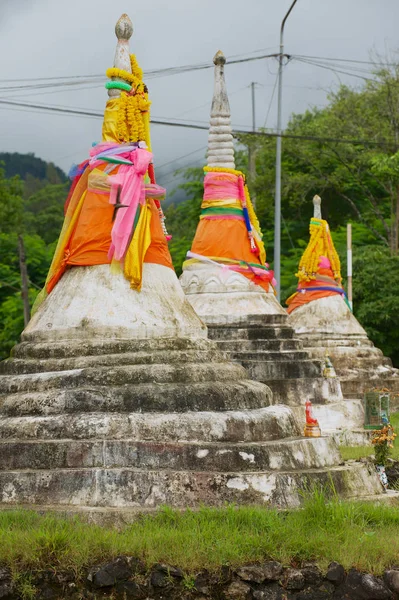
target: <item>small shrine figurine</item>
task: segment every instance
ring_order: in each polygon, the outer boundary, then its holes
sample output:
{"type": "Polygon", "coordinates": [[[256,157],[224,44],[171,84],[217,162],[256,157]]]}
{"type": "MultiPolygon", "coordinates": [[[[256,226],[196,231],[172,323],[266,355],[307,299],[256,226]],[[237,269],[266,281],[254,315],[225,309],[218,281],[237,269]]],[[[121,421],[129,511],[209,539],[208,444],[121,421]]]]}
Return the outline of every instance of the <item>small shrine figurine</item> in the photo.
{"type": "Polygon", "coordinates": [[[321,437],[321,432],[318,421],[314,417],[312,411],[312,405],[308,399],[305,404],[306,418],[306,422],[304,430],[304,437],[321,437]]]}
{"type": "Polygon", "coordinates": [[[336,373],[327,350],[326,349],[325,356],[323,370],[323,377],[328,378],[334,378],[336,377],[336,373]]]}

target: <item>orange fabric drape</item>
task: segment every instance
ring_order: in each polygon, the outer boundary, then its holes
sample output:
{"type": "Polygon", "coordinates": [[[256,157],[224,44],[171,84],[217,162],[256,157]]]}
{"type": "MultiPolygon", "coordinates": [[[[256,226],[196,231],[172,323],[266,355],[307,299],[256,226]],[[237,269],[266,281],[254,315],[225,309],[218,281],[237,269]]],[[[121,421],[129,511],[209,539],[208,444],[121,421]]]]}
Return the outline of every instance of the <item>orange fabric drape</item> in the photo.
{"type": "MultiPolygon", "coordinates": [[[[304,293],[299,292],[289,298],[287,302],[288,307],[287,309],[288,315],[295,310],[295,309],[308,303],[325,297],[335,296],[338,294],[334,291],[322,290],[317,290],[315,291],[308,291],[304,293]]],[[[328,278],[328,280],[318,280],[316,275],[316,279],[309,282],[302,282],[298,284],[298,289],[304,289],[316,286],[334,286],[338,289],[342,289],[333,278],[333,273],[331,269],[319,269],[317,274],[328,278]]]]}
{"type": "MultiPolygon", "coordinates": [[[[84,198],[78,215],[75,215],[75,223],[65,244],[63,261],[57,266],[56,271],[46,286],[47,291],[49,294],[69,266],[89,266],[103,264],[109,264],[108,252],[111,242],[112,217],[114,208],[109,202],[109,193],[88,189],[84,198]]],[[[148,204],[151,210],[151,243],[145,255],[144,262],[159,264],[173,269],[172,261],[165,237],[163,233],[158,211],[153,200],[147,199],[148,204]]],[[[82,197],[84,188],[87,188],[87,176],[81,179],[82,183],[77,186],[72,197],[78,194],[82,197]]]]}
{"type": "MultiPolygon", "coordinates": [[[[244,222],[239,220],[215,220],[201,219],[198,225],[191,249],[192,252],[210,258],[224,258],[236,260],[241,260],[250,263],[254,263],[261,264],[258,256],[251,252],[250,244],[248,238],[248,233],[244,222]]],[[[269,290],[269,281],[263,281],[252,273],[241,273],[255,283],[263,288],[267,293],[269,290]]]]}

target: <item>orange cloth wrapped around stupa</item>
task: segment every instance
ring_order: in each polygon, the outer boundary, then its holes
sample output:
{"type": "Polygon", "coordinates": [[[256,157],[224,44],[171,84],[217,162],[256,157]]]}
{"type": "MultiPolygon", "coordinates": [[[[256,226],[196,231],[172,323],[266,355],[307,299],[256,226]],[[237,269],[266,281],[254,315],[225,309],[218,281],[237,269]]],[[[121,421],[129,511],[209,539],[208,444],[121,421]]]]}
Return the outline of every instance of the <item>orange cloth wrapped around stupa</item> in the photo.
{"type": "Polygon", "coordinates": [[[212,167],[205,167],[204,194],[200,219],[191,250],[187,255],[183,268],[194,262],[213,262],[240,273],[268,292],[270,285],[274,283],[273,272],[269,270],[266,260],[266,256],[259,224],[251,202],[243,173],[232,169],[212,167]]]}
{"type": "Polygon", "coordinates": [[[79,166],[66,202],[64,223],[43,292],[38,301],[51,291],[68,267],[85,266],[115,263],[122,269],[132,288],[140,290],[143,262],[159,264],[173,269],[160,201],[166,191],[155,184],[150,148],[148,91],[142,80],[142,72],[132,54],[131,59],[131,72],[111,68],[106,74],[113,79],[118,74],[118,81],[110,81],[106,87],[120,90],[120,96],[108,100],[104,114],[103,131],[103,141],[92,148],[89,159],[79,166]]]}
{"type": "Polygon", "coordinates": [[[321,298],[341,294],[346,301],[345,292],[341,284],[340,261],[332,240],[327,221],[316,218],[312,218],[310,224],[310,241],[300,261],[297,276],[299,280],[297,291],[286,301],[288,307],[287,312],[290,313],[300,306],[321,298]]]}

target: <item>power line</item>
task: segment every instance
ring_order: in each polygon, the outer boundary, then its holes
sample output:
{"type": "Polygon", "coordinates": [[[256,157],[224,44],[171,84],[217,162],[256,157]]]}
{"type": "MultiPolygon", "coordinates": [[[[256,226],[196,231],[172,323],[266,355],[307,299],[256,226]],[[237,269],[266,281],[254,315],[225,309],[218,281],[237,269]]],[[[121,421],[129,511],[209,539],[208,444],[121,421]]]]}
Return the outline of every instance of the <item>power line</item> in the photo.
{"type": "Polygon", "coordinates": [[[268,108],[265,119],[264,124],[264,128],[266,128],[266,125],[269,115],[273,101],[277,85],[278,79],[278,75],[277,73],[275,80],[271,96],[268,108]]]}
{"type": "MultiPolygon", "coordinates": [[[[294,55],[295,59],[296,58],[315,59],[320,60],[332,61],[337,62],[354,63],[363,64],[376,65],[376,63],[372,61],[366,61],[354,59],[341,58],[321,57],[317,56],[301,55],[294,55]]],[[[397,67],[399,63],[381,63],[381,66],[388,66],[397,67]]]]}
{"type": "MultiPolygon", "coordinates": [[[[8,86],[4,88],[0,88],[0,91],[13,91],[19,89],[36,89],[52,87],[56,84],[51,82],[58,81],[57,87],[70,86],[78,86],[87,83],[86,79],[92,79],[91,84],[95,79],[102,80],[106,78],[105,74],[87,75],[58,77],[36,78],[24,79],[28,82],[36,82],[13,86],[8,86]]],[[[169,67],[144,71],[144,78],[147,79],[178,74],[193,71],[208,69],[214,67],[213,63],[205,62],[207,63],[201,63],[185,65],[174,67],[169,67]]],[[[279,55],[274,53],[272,54],[264,54],[256,56],[245,56],[228,61],[228,65],[239,64],[269,58],[274,58],[279,55]]],[[[0,83],[12,83],[16,82],[20,83],[21,79],[2,79],[0,83]]]]}
{"type": "MultiPolygon", "coordinates": [[[[298,139],[306,141],[316,141],[330,143],[340,143],[386,147],[390,142],[395,148],[397,144],[395,140],[389,141],[375,141],[375,140],[336,138],[308,135],[300,135],[285,133],[280,134],[272,132],[245,130],[237,128],[233,130],[233,135],[250,135],[260,137],[279,137],[291,139],[298,139]]],[[[103,118],[103,113],[88,110],[66,109],[55,106],[25,103],[0,99],[0,105],[4,105],[16,107],[24,107],[37,109],[60,114],[67,114],[97,118],[103,118]]],[[[159,125],[186,128],[201,130],[209,130],[209,124],[204,124],[184,122],[180,122],[176,120],[156,119],[151,120],[152,125],[159,125]]]]}
{"type": "Polygon", "coordinates": [[[349,72],[341,69],[333,68],[332,66],[324,64],[314,61],[307,60],[300,58],[296,58],[297,62],[302,62],[303,64],[307,64],[328,70],[329,70],[335,73],[338,73],[355,77],[368,81],[375,81],[375,79],[354,73],[349,72]]]}

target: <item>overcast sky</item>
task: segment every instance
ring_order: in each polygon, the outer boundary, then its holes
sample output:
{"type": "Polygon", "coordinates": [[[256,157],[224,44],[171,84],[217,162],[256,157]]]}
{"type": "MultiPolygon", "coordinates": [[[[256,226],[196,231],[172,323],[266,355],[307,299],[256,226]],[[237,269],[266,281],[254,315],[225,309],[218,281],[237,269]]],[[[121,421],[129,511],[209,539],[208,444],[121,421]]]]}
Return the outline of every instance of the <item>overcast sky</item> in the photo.
{"type": "MultiPolygon", "coordinates": [[[[128,13],[134,26],[131,48],[144,70],[207,62],[211,63],[216,50],[221,49],[227,58],[264,49],[266,53],[278,51],[280,22],[293,0],[150,0],[139,2],[123,0],[0,0],[0,98],[98,110],[103,108],[107,97],[103,84],[87,84],[87,89],[66,88],[17,92],[5,92],[6,79],[46,77],[101,74],[112,65],[116,40],[113,26],[123,12],[128,13]]],[[[371,49],[382,53],[399,48],[399,2],[395,0],[298,0],[287,22],[285,33],[285,50],[288,54],[369,60],[371,49]]],[[[83,161],[92,142],[100,140],[102,121],[91,118],[40,113],[21,109],[6,109],[3,105],[0,109],[0,151],[32,152],[46,160],[51,160],[68,172],[71,163],[83,161]]],[[[153,119],[166,117],[203,122],[208,122],[214,72],[210,69],[149,80],[153,119]]],[[[226,77],[234,126],[250,126],[252,121],[250,83],[256,81],[256,120],[258,128],[263,126],[270,106],[266,127],[276,126],[276,93],[270,105],[278,65],[274,58],[235,65],[226,66],[226,77]]],[[[340,81],[359,87],[363,80],[292,60],[284,72],[283,114],[285,121],[292,112],[303,112],[308,106],[325,104],[327,91],[337,86],[340,81]]],[[[156,170],[159,182],[173,187],[172,172],[178,166],[191,166],[204,160],[207,132],[153,125],[152,133],[156,170]]]]}

